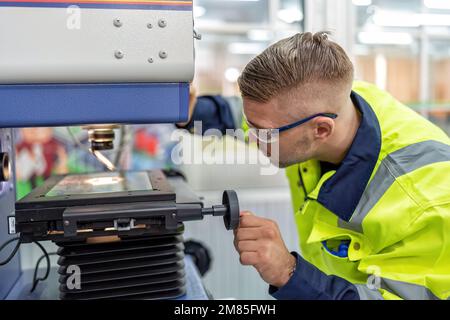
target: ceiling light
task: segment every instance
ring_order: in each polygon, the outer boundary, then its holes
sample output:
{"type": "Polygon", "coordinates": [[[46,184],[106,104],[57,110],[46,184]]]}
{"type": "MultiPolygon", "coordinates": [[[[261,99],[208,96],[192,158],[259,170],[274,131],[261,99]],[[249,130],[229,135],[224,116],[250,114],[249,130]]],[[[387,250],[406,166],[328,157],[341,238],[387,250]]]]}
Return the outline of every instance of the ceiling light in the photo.
{"type": "Polygon", "coordinates": [[[252,29],[254,30],[250,30],[247,34],[247,36],[250,40],[257,41],[268,41],[272,39],[272,32],[268,31],[269,30],[257,29],[252,29]]]}
{"type": "Polygon", "coordinates": [[[233,54],[252,55],[256,55],[260,53],[264,50],[265,46],[263,43],[240,42],[239,42],[235,42],[228,45],[228,51],[233,54]]]}
{"type": "Polygon", "coordinates": [[[420,21],[421,25],[428,26],[450,26],[450,15],[448,14],[420,14],[420,21]]]}
{"type": "Polygon", "coordinates": [[[232,83],[238,82],[237,81],[240,75],[240,71],[236,68],[231,67],[227,69],[226,70],[224,74],[224,75],[227,81],[228,81],[232,83]]]}
{"type": "Polygon", "coordinates": [[[302,21],[303,19],[303,14],[300,10],[296,9],[282,9],[280,10],[279,10],[277,15],[279,19],[289,24],[296,22],[302,21]]]}
{"type": "Polygon", "coordinates": [[[376,25],[386,27],[408,27],[431,26],[450,26],[450,14],[422,14],[408,13],[393,11],[378,11],[373,17],[373,21],[376,25]]]}
{"type": "Polygon", "coordinates": [[[420,27],[420,18],[417,14],[409,13],[394,11],[387,11],[379,10],[374,14],[373,19],[374,23],[379,26],[394,27],[420,27]]]}
{"type": "Polygon", "coordinates": [[[450,0],[424,0],[424,4],[427,8],[434,9],[439,9],[450,10],[450,0]]]}
{"type": "Polygon", "coordinates": [[[206,13],[206,9],[204,7],[200,6],[194,6],[193,9],[194,17],[197,18],[201,17],[202,16],[206,13]]]}
{"type": "Polygon", "coordinates": [[[372,4],[372,0],[352,0],[352,3],[356,6],[368,6],[372,4]]]}
{"type": "Polygon", "coordinates": [[[364,44],[368,44],[397,45],[409,45],[413,43],[413,38],[411,34],[404,32],[360,32],[358,35],[358,39],[360,43],[364,44]]]}

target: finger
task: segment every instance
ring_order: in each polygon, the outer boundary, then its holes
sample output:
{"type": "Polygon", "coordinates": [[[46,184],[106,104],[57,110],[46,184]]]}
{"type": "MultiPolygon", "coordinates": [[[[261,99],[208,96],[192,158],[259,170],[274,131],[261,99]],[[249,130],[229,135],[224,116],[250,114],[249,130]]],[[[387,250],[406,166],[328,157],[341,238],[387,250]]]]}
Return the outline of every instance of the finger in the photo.
{"type": "Polygon", "coordinates": [[[240,221],[240,227],[247,228],[255,227],[259,227],[263,226],[268,223],[267,222],[266,219],[262,218],[252,215],[244,215],[246,216],[241,216],[240,221]]]}
{"type": "Polygon", "coordinates": [[[250,216],[254,215],[252,212],[248,211],[241,211],[240,213],[240,217],[245,216],[250,216]]]}
{"type": "Polygon", "coordinates": [[[233,244],[234,246],[236,251],[239,252],[238,245],[239,239],[238,241],[237,235],[236,233],[233,240],[233,244]]]}
{"type": "Polygon", "coordinates": [[[244,241],[241,241],[237,242],[237,250],[239,253],[248,252],[257,252],[260,246],[259,242],[254,240],[248,240],[244,241]]]}
{"type": "Polygon", "coordinates": [[[261,230],[262,229],[256,228],[239,228],[236,234],[235,239],[238,243],[239,241],[252,240],[257,240],[261,238],[262,237],[261,230]]]}
{"type": "Polygon", "coordinates": [[[233,229],[233,233],[236,238],[236,235],[238,231],[240,226],[240,222],[239,221],[239,226],[237,228],[233,229]]]}
{"type": "Polygon", "coordinates": [[[240,256],[240,263],[243,265],[254,265],[258,263],[258,256],[256,252],[243,252],[240,256]]]}

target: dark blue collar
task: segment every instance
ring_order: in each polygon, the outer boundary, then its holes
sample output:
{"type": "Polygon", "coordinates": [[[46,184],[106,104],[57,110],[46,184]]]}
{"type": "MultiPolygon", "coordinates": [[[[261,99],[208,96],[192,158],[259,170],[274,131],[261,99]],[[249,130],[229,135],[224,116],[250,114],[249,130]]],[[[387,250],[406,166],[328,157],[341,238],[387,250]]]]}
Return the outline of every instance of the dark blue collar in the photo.
{"type": "Polygon", "coordinates": [[[377,118],[373,110],[367,102],[360,96],[356,93],[352,91],[351,98],[354,104],[359,110],[361,114],[361,122],[353,142],[346,156],[334,175],[327,180],[322,186],[319,193],[317,201],[344,221],[349,221],[368,183],[377,162],[381,147],[381,129],[377,118]]]}

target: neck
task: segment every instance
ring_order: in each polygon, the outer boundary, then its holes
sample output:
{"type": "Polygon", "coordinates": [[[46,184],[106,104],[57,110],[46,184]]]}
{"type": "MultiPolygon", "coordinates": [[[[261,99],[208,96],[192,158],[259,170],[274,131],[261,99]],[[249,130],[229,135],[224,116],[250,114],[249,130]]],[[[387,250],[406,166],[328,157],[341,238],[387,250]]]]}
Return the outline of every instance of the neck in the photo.
{"type": "Polygon", "coordinates": [[[360,125],[361,119],[361,115],[357,109],[354,105],[350,97],[348,103],[349,104],[347,108],[343,108],[343,110],[348,110],[348,112],[344,117],[341,122],[336,128],[336,130],[329,142],[325,147],[320,157],[318,157],[320,161],[328,162],[334,164],[339,164],[343,161],[349,150],[355,138],[357,132],[360,125]]]}

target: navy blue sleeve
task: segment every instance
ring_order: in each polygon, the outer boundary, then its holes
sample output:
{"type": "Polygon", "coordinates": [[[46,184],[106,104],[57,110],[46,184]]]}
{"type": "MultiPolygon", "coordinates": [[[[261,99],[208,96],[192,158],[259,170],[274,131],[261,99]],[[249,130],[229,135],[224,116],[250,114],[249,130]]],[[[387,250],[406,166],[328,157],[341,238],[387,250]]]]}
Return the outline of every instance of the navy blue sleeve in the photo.
{"type": "Polygon", "coordinates": [[[269,294],[273,297],[280,300],[360,300],[359,295],[356,287],[351,283],[340,277],[327,275],[311,264],[303,259],[300,255],[294,252],[292,254],[296,257],[297,261],[296,269],[287,284],[279,289],[270,285],[269,294]]]}
{"type": "Polygon", "coordinates": [[[225,134],[227,129],[236,129],[236,126],[231,107],[227,100],[221,96],[218,95],[214,96],[201,96],[197,98],[197,102],[190,122],[185,129],[192,130],[196,121],[202,121],[202,132],[197,132],[195,133],[204,135],[207,130],[214,129],[221,131],[222,134],[225,134]]]}

